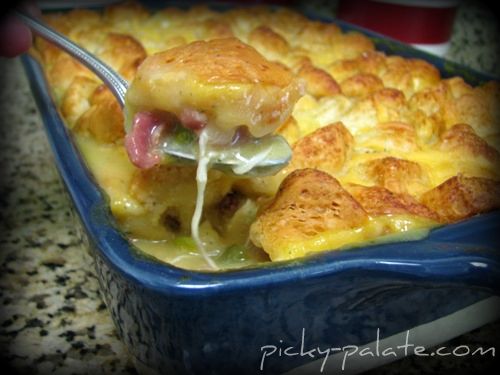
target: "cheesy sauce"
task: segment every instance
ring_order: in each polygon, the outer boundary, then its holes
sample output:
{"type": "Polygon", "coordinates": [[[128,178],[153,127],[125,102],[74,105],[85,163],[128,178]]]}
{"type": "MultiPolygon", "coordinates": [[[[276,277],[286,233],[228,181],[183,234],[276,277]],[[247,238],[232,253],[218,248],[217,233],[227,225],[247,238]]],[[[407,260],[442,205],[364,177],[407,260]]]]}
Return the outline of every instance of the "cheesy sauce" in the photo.
{"type": "Polygon", "coordinates": [[[367,224],[358,227],[354,229],[340,230],[319,235],[305,241],[284,244],[282,253],[284,258],[274,257],[275,261],[301,257],[311,254],[333,249],[339,250],[343,249],[369,245],[396,242],[401,242],[417,240],[424,238],[428,235],[430,229],[438,224],[431,220],[401,215],[387,215],[382,217],[370,218],[367,224]]]}

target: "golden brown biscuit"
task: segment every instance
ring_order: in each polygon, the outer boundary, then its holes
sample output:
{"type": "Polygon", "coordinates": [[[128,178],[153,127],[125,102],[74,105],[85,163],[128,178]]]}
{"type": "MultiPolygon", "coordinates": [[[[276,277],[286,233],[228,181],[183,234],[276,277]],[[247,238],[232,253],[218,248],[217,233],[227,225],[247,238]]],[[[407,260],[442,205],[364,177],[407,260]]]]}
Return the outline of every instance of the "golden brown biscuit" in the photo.
{"type": "Polygon", "coordinates": [[[384,86],[382,80],[376,76],[372,74],[366,73],[361,73],[349,77],[341,82],[341,90],[344,95],[350,96],[363,97],[383,88],[384,86]]]}
{"type": "Polygon", "coordinates": [[[498,104],[500,97],[500,85],[496,82],[491,82],[474,88],[468,84],[460,77],[454,77],[441,81],[436,85],[419,92],[412,96],[409,100],[409,107],[414,111],[419,110],[424,112],[426,116],[431,117],[438,122],[445,128],[449,128],[458,123],[464,123],[473,127],[477,134],[483,137],[494,134],[499,132],[500,124],[500,110],[498,104]]]}
{"type": "Polygon", "coordinates": [[[406,104],[405,95],[399,90],[391,88],[384,88],[374,92],[371,96],[375,108],[377,113],[377,119],[379,123],[399,121],[405,121],[405,116],[406,104]]]}
{"type": "Polygon", "coordinates": [[[307,92],[316,97],[323,97],[338,95],[341,91],[340,87],[337,82],[333,79],[329,73],[324,70],[314,66],[307,58],[301,65],[297,75],[306,82],[306,86],[307,92]]]}
{"type": "Polygon", "coordinates": [[[485,136],[500,133],[500,83],[496,81],[491,81],[481,86],[468,90],[457,99],[453,106],[454,112],[449,114],[449,119],[447,123],[448,127],[456,123],[466,123],[472,126],[478,135],[485,136]]]}
{"type": "Polygon", "coordinates": [[[330,65],[328,71],[338,81],[342,81],[357,74],[370,74],[378,77],[380,71],[385,65],[386,56],[382,52],[374,51],[366,51],[359,56],[351,59],[344,58],[330,65]]]}
{"type": "Polygon", "coordinates": [[[91,107],[79,117],[74,127],[75,131],[88,134],[98,141],[104,143],[113,143],[123,138],[125,134],[123,125],[124,121],[122,109],[109,89],[104,85],[100,85],[93,93],[89,101],[91,107]]]}
{"type": "Polygon", "coordinates": [[[134,27],[139,25],[146,20],[150,13],[138,2],[129,1],[124,3],[111,5],[105,8],[104,13],[104,18],[106,22],[124,29],[131,29],[134,27]]]}
{"type": "Polygon", "coordinates": [[[307,135],[296,142],[293,146],[293,155],[290,164],[286,170],[290,170],[305,168],[313,168],[322,170],[331,174],[338,171],[343,167],[351,152],[354,143],[354,139],[350,133],[340,121],[320,128],[312,133],[307,135]]]}
{"type": "Polygon", "coordinates": [[[419,202],[414,198],[407,194],[398,194],[383,187],[375,186],[347,185],[346,188],[349,192],[360,204],[363,208],[370,216],[391,215],[406,215],[424,217],[436,221],[440,221],[438,214],[419,202]]]}
{"type": "Polygon", "coordinates": [[[489,145],[483,138],[479,137],[471,126],[466,124],[457,124],[452,127],[442,134],[439,149],[443,151],[451,151],[459,153],[463,155],[476,157],[480,156],[494,163],[498,163],[500,160],[500,153],[494,148],[489,145]]]}
{"type": "Polygon", "coordinates": [[[394,122],[389,122],[379,123],[374,127],[360,134],[356,138],[356,143],[361,147],[381,152],[385,151],[410,152],[418,150],[419,148],[417,141],[417,134],[415,129],[412,125],[402,122],[392,121],[394,122]]]}
{"type": "Polygon", "coordinates": [[[81,76],[97,81],[98,79],[91,71],[66,54],[60,54],[53,62],[47,70],[47,75],[49,80],[54,86],[54,93],[56,101],[59,102],[68,88],[76,77],[81,76]]]}
{"type": "Polygon", "coordinates": [[[230,25],[224,21],[215,19],[216,18],[211,18],[201,23],[200,26],[202,28],[201,33],[205,36],[204,40],[223,38],[229,38],[234,36],[230,25]]]}
{"type": "Polygon", "coordinates": [[[434,67],[428,63],[417,59],[408,59],[398,56],[386,56],[384,67],[380,72],[380,76],[383,81],[385,86],[395,88],[405,93],[408,97],[419,91],[427,87],[431,87],[439,82],[439,71],[434,67]]]}
{"type": "MultiPolygon", "coordinates": [[[[73,39],[75,34],[100,27],[101,27],[101,18],[99,14],[90,10],[82,9],[76,9],[65,13],[53,13],[43,14],[43,20],[57,31],[73,39]]],[[[42,38],[36,38],[34,44],[37,50],[40,54],[45,64],[50,65],[54,62],[59,55],[66,54],[63,50],[42,38]]]]}
{"type": "Polygon", "coordinates": [[[109,33],[100,47],[97,56],[112,67],[124,77],[125,79],[130,80],[134,77],[138,67],[147,56],[146,52],[142,45],[134,38],[128,35],[113,33],[109,33]]]}
{"type": "Polygon", "coordinates": [[[387,157],[380,159],[376,159],[365,163],[367,174],[376,184],[389,190],[395,193],[415,194],[427,189],[429,185],[428,179],[424,171],[418,163],[393,157],[387,157]]]}
{"type": "Polygon", "coordinates": [[[260,52],[264,54],[268,54],[271,56],[283,56],[288,53],[290,48],[288,43],[285,38],[284,38],[270,27],[262,25],[253,30],[248,37],[248,43],[258,50],[260,52]]]}
{"type": "Polygon", "coordinates": [[[294,77],[291,71],[281,64],[268,61],[253,48],[234,38],[226,38],[207,41],[199,41],[183,46],[174,48],[154,55],[145,60],[141,66],[127,93],[128,112],[130,116],[139,111],[161,110],[172,113],[181,118],[185,109],[194,110],[206,117],[206,124],[223,132],[232,132],[241,125],[246,125],[252,135],[259,137],[272,132],[288,118],[295,103],[302,94],[302,86],[294,77]]]}
{"type": "Polygon", "coordinates": [[[421,197],[421,202],[438,213],[443,218],[447,221],[451,222],[463,219],[473,215],[486,212],[500,208],[500,182],[486,178],[476,177],[467,177],[459,175],[449,179],[426,193],[421,197]]]}
{"type": "Polygon", "coordinates": [[[61,112],[66,119],[69,126],[72,127],[80,116],[91,107],[90,99],[96,88],[100,85],[98,81],[84,76],[76,76],[66,91],[61,101],[61,112]]]}
{"type": "Polygon", "coordinates": [[[337,180],[328,174],[314,169],[301,169],[293,172],[283,181],[278,192],[270,205],[263,210],[252,225],[250,231],[250,238],[254,244],[264,249],[273,260],[289,259],[304,255],[301,251],[294,246],[298,243],[316,238],[328,232],[347,229],[354,229],[369,220],[367,214],[353,197],[345,191],[337,180]]]}

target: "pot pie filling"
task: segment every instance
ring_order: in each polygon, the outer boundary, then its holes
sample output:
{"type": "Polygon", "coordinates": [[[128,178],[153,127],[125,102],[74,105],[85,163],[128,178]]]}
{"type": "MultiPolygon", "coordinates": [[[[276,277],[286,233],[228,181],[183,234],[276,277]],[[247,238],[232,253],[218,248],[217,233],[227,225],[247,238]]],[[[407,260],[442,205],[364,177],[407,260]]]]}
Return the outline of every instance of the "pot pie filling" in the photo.
{"type": "MultiPolygon", "coordinates": [[[[46,41],[37,39],[32,53],[42,62],[56,102],[96,180],[109,197],[110,208],[121,229],[142,252],[176,266],[191,269],[225,269],[298,258],[317,252],[350,248],[377,242],[414,240],[425,236],[430,229],[496,209],[500,206],[499,156],[499,113],[500,85],[491,81],[473,88],[459,77],[442,79],[437,69],[425,61],[386,55],[375,50],[369,38],[354,32],[342,33],[336,25],[312,21],[290,10],[256,7],[217,12],[203,6],[184,10],[169,8],[152,13],[133,2],[107,7],[103,12],[80,10],[45,15],[46,21],[108,63],[130,82],[124,115],[108,89],[92,73],[46,41]],[[294,151],[290,164],[273,176],[252,178],[226,175],[210,168],[211,159],[228,145],[244,141],[249,136],[262,137],[270,133],[284,135],[294,151]],[[199,146],[197,167],[171,164],[160,153],[165,134],[173,132],[195,139],[199,146]]],[[[245,161],[234,172],[244,174],[252,160],[245,161]]],[[[258,150],[253,163],[267,156],[266,150],[258,150]]]]}

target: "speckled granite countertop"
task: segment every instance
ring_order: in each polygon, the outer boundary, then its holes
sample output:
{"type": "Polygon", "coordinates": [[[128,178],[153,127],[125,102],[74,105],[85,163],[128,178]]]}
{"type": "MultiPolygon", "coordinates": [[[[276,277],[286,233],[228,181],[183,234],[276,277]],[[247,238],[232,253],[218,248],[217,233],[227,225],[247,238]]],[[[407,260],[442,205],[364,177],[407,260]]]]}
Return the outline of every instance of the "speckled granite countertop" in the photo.
{"type": "MultiPolygon", "coordinates": [[[[47,140],[42,129],[41,120],[19,60],[0,59],[0,195],[0,354],[4,363],[3,369],[9,368],[23,374],[137,374],[132,360],[117,336],[110,317],[99,293],[99,286],[93,271],[92,259],[82,247],[77,235],[65,193],[59,181],[47,140]]],[[[466,1],[460,8],[448,58],[481,70],[500,75],[500,35],[496,21],[486,9],[466,1]]],[[[411,357],[372,371],[373,374],[403,373],[431,374],[452,371],[456,373],[478,373],[490,363],[484,358],[450,357],[411,357]]],[[[493,323],[444,344],[451,348],[462,345],[490,347],[497,345],[500,323],[493,323]]]]}

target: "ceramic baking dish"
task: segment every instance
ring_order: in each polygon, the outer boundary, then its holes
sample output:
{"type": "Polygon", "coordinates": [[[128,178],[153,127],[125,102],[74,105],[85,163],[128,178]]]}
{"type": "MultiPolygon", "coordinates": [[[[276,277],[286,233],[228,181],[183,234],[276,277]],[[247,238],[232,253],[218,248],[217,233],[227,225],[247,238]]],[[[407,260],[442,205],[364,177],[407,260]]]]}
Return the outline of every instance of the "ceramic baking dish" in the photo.
{"type": "MultiPolygon", "coordinates": [[[[500,271],[497,235],[500,230],[499,213],[495,212],[474,217],[468,220],[433,230],[427,238],[417,241],[376,245],[344,251],[329,252],[293,261],[266,264],[256,268],[210,273],[182,270],[139,255],[118,229],[107,205],[107,199],[85,166],[52,100],[40,66],[30,56],[24,56],[23,61],[51,146],[59,173],[68,191],[94,259],[102,293],[120,336],[136,359],[139,368],[162,374],[246,374],[265,373],[339,371],[343,363],[345,371],[372,366],[395,359],[390,355],[366,366],[352,349],[369,343],[427,327],[415,340],[423,345],[436,344],[499,317],[500,271]],[[432,332],[432,323],[455,316],[447,332],[432,332]],[[457,317],[462,311],[464,318],[458,324],[457,317]]],[[[387,53],[427,60],[439,68],[443,77],[459,75],[473,85],[491,78],[342,22],[334,21],[344,30],[358,30],[373,38],[378,49],[387,53]]]]}

